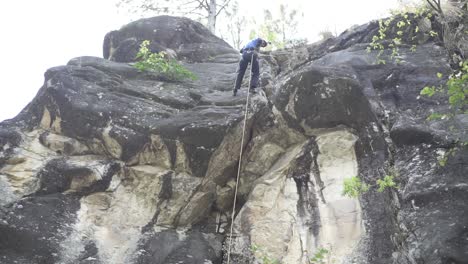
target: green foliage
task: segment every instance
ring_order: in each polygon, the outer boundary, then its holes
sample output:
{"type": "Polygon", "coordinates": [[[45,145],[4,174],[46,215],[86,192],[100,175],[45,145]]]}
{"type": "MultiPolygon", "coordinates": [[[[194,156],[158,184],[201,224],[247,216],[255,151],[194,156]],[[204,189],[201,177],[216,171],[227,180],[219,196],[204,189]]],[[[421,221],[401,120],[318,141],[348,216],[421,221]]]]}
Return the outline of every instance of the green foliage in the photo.
{"type": "Polygon", "coordinates": [[[438,164],[442,167],[444,167],[446,164],[448,159],[448,155],[444,155],[438,159],[438,164]]]}
{"type": "Polygon", "coordinates": [[[147,39],[141,43],[140,48],[137,54],[136,58],[141,60],[136,62],[134,66],[141,71],[148,71],[157,73],[173,81],[180,81],[184,79],[189,79],[194,80],[198,78],[191,72],[181,65],[175,60],[166,58],[165,52],[153,53],[149,50],[148,46],[150,43],[147,39]]]}
{"type": "Polygon", "coordinates": [[[366,192],[372,187],[377,187],[377,192],[383,192],[387,188],[393,188],[398,189],[397,183],[395,180],[398,176],[398,171],[394,167],[390,167],[387,171],[387,175],[383,179],[379,179],[376,181],[376,185],[372,185],[370,186],[362,182],[359,177],[355,176],[348,178],[344,180],[344,186],[342,194],[343,196],[347,196],[353,198],[359,197],[361,195],[366,192]]]}
{"type": "Polygon", "coordinates": [[[263,23],[258,26],[257,30],[252,30],[250,33],[250,40],[260,35],[264,39],[271,43],[271,44],[266,47],[267,50],[283,48],[284,46],[280,38],[281,33],[280,28],[278,24],[278,20],[274,18],[272,12],[269,10],[264,10],[264,16],[263,23]]]}
{"type": "Polygon", "coordinates": [[[378,190],[376,191],[381,192],[382,192],[387,188],[396,188],[397,186],[396,182],[394,180],[394,176],[390,175],[387,175],[383,178],[385,179],[379,179],[377,180],[378,190]]]}
{"type": "Polygon", "coordinates": [[[326,261],[327,255],[329,255],[330,251],[324,248],[319,248],[314,254],[312,258],[310,259],[309,264],[324,264],[328,263],[326,261]]]}
{"type": "MultiPolygon", "coordinates": [[[[442,167],[446,166],[448,160],[450,156],[455,156],[455,155],[459,149],[458,147],[455,147],[451,148],[447,151],[441,156],[438,159],[438,164],[442,167]]],[[[462,144],[461,142],[461,146],[466,146],[467,142],[463,142],[462,144]]]]}
{"type": "Polygon", "coordinates": [[[342,194],[343,196],[347,196],[352,198],[356,198],[357,197],[363,193],[369,190],[369,186],[367,184],[362,182],[357,176],[353,176],[353,177],[345,179],[344,182],[344,186],[342,194]]]}
{"type": "Polygon", "coordinates": [[[426,120],[430,121],[434,120],[438,120],[445,119],[450,116],[446,114],[435,113],[431,113],[427,118],[426,120]]]}
{"type": "Polygon", "coordinates": [[[261,264],[280,264],[280,261],[276,259],[269,256],[268,252],[267,252],[262,248],[259,246],[255,244],[252,244],[250,249],[252,253],[256,256],[260,263],[261,264]]]}
{"type": "Polygon", "coordinates": [[[399,51],[402,45],[407,44],[411,45],[410,51],[416,51],[416,45],[418,37],[425,34],[428,34],[433,37],[438,35],[437,33],[432,31],[428,33],[420,32],[420,27],[411,21],[416,21],[425,18],[430,18],[432,14],[430,9],[424,7],[420,7],[410,12],[404,11],[394,12],[392,16],[384,20],[379,20],[379,27],[378,34],[374,35],[371,42],[367,48],[367,51],[370,52],[374,50],[378,51],[377,56],[377,64],[386,64],[387,58],[383,58],[385,49],[390,49],[391,51],[389,58],[397,64],[401,62],[399,51]]]}
{"type": "Polygon", "coordinates": [[[433,37],[438,36],[438,33],[434,31],[430,30],[432,31],[429,31],[430,36],[433,37]]]}
{"type": "Polygon", "coordinates": [[[468,105],[468,59],[460,64],[461,68],[460,72],[454,75],[451,75],[446,83],[447,87],[447,93],[449,96],[449,103],[453,108],[458,109],[462,109],[468,105]]]}
{"type": "MultiPolygon", "coordinates": [[[[451,118],[460,113],[467,114],[468,102],[468,60],[459,63],[460,68],[458,71],[450,75],[445,85],[426,87],[423,88],[420,93],[421,95],[430,97],[436,94],[448,95],[448,102],[451,112],[447,113],[431,113],[427,118],[428,121],[434,120],[451,118]]],[[[455,147],[450,149],[438,158],[438,163],[441,167],[445,167],[450,156],[454,156],[459,149],[459,147],[455,147]]],[[[466,142],[461,142],[460,147],[466,147],[466,142]]],[[[438,78],[442,78],[444,76],[440,73],[436,73],[438,78]]],[[[455,128],[451,127],[451,131],[455,128]]]]}
{"type": "MultiPolygon", "coordinates": [[[[432,120],[450,117],[458,113],[463,113],[466,109],[468,105],[468,60],[460,63],[460,70],[454,74],[450,75],[444,86],[442,85],[437,87],[433,86],[428,86],[423,88],[419,93],[424,96],[431,97],[437,94],[448,94],[448,103],[450,106],[453,113],[451,114],[446,114],[432,113],[426,120],[432,120]]],[[[443,77],[442,73],[437,73],[437,76],[439,79],[443,77]]]]}
{"type": "Polygon", "coordinates": [[[425,87],[420,91],[420,95],[429,96],[427,97],[432,97],[436,92],[436,88],[433,86],[429,87],[425,87]]]}

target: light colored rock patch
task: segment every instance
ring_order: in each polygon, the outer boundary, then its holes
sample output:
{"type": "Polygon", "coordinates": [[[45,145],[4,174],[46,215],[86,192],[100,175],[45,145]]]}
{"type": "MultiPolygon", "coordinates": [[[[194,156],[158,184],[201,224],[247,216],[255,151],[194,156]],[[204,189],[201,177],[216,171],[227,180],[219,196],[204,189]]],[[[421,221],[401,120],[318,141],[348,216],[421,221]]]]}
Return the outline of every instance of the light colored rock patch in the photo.
{"type": "Polygon", "coordinates": [[[118,141],[113,138],[109,134],[112,128],[112,126],[108,125],[104,130],[102,134],[102,138],[104,143],[105,148],[106,148],[110,155],[119,160],[121,156],[123,151],[121,146],[118,142],[118,141]]]}
{"type": "Polygon", "coordinates": [[[20,197],[14,193],[14,191],[10,184],[7,176],[5,175],[0,174],[0,206],[3,206],[7,204],[15,201],[19,199],[20,197]]]}
{"type": "Polygon", "coordinates": [[[45,106],[43,113],[43,115],[41,119],[40,126],[41,127],[44,129],[49,129],[51,126],[52,121],[51,120],[51,116],[49,111],[45,106]]]}
{"type": "Polygon", "coordinates": [[[7,203],[26,195],[30,194],[36,191],[38,187],[38,180],[36,176],[39,171],[46,165],[48,161],[56,157],[56,153],[45,147],[39,142],[39,135],[44,131],[37,130],[21,135],[23,136],[23,142],[19,147],[15,148],[13,156],[7,160],[5,165],[0,168],[0,181],[3,181],[0,185],[3,190],[0,194],[0,203],[7,203]]]}
{"type": "Polygon", "coordinates": [[[162,175],[168,173],[166,169],[150,166],[137,166],[128,168],[126,172],[113,177],[119,178],[113,182],[114,192],[95,193],[81,199],[81,207],[78,213],[77,221],[74,226],[74,231],[62,244],[62,263],[76,263],[77,259],[83,251],[87,242],[92,241],[97,246],[99,259],[104,263],[115,264],[132,263],[131,256],[135,256],[138,242],[141,236],[141,228],[151,221],[156,211],[159,200],[158,196],[162,187],[162,175]]]}
{"type": "Polygon", "coordinates": [[[47,130],[51,130],[57,133],[61,133],[61,119],[58,115],[54,118],[52,118],[52,117],[49,110],[45,107],[44,108],[43,115],[41,119],[40,126],[42,128],[47,130]]]}
{"type": "Polygon", "coordinates": [[[160,206],[161,210],[156,224],[160,226],[166,226],[171,227],[173,226],[178,215],[186,206],[189,203],[190,199],[201,183],[201,179],[184,174],[176,174],[172,179],[172,195],[170,199],[163,202],[160,206]]]}
{"type": "Polygon", "coordinates": [[[68,155],[81,155],[90,151],[87,146],[81,143],[75,139],[52,133],[49,133],[43,140],[44,145],[49,148],[53,151],[62,153],[68,155]]]}
{"type": "Polygon", "coordinates": [[[298,144],[305,141],[307,139],[303,135],[295,130],[290,128],[283,116],[281,112],[277,110],[276,106],[272,106],[272,111],[274,115],[274,123],[280,129],[274,129],[270,131],[266,137],[268,137],[270,141],[275,143],[284,148],[287,148],[293,145],[298,144]]]}
{"type": "MultiPolygon", "coordinates": [[[[362,223],[362,214],[359,202],[357,199],[342,196],[343,186],[344,179],[357,175],[358,169],[354,147],[357,137],[349,132],[343,130],[324,134],[317,137],[317,143],[319,147],[320,153],[317,159],[319,167],[321,179],[324,185],[322,192],[324,200],[319,199],[319,206],[321,226],[320,233],[317,242],[311,252],[315,252],[320,248],[325,248],[330,251],[329,255],[333,256],[333,260],[337,263],[342,263],[355,247],[364,231],[362,223]]],[[[316,187],[320,185],[315,183],[316,187]]]]}
{"type": "Polygon", "coordinates": [[[225,174],[226,168],[231,167],[236,165],[239,158],[239,154],[240,150],[243,122],[239,122],[224,138],[220,145],[215,151],[212,156],[209,163],[206,174],[205,181],[207,183],[215,182],[219,185],[223,186],[230,179],[225,174]]]}
{"type": "Polygon", "coordinates": [[[297,99],[296,98],[297,89],[295,89],[293,93],[290,95],[288,103],[286,106],[286,112],[288,112],[294,119],[298,119],[295,112],[295,103],[297,99]]]}
{"type": "Polygon", "coordinates": [[[259,247],[255,254],[257,260],[261,259],[266,256],[281,263],[288,264],[306,263],[321,248],[325,248],[330,251],[329,255],[331,263],[342,263],[355,247],[364,231],[361,221],[361,211],[358,200],[346,198],[341,196],[344,178],[356,175],[357,171],[357,164],[354,149],[354,144],[357,139],[353,134],[343,130],[322,132],[317,138],[317,142],[320,152],[318,159],[321,180],[325,184],[323,191],[310,171],[309,194],[317,193],[318,210],[312,210],[303,214],[298,213],[299,195],[296,183],[293,178],[287,178],[288,172],[292,167],[301,152],[303,144],[290,148],[271,166],[270,170],[255,182],[247,202],[240,211],[235,220],[235,227],[234,250],[235,254],[245,254],[245,251],[235,251],[245,247],[246,242],[259,247]],[[317,234],[312,230],[311,225],[319,227],[317,234]],[[316,218],[309,214],[319,212],[316,218]]]}
{"type": "Polygon", "coordinates": [[[185,208],[181,211],[181,215],[178,222],[178,225],[183,226],[189,226],[195,223],[207,214],[211,210],[211,206],[215,200],[215,194],[212,192],[199,192],[194,195],[185,208]]]}
{"type": "Polygon", "coordinates": [[[271,143],[266,143],[259,148],[255,148],[253,153],[251,155],[250,160],[246,160],[246,165],[244,171],[249,172],[253,174],[261,175],[267,171],[285,150],[281,147],[275,144],[271,143]]]}
{"type": "Polygon", "coordinates": [[[177,173],[192,174],[189,161],[184,149],[183,144],[178,141],[176,141],[176,159],[174,167],[174,169],[177,173]]]}
{"type": "Polygon", "coordinates": [[[264,254],[276,260],[295,260],[290,263],[299,263],[303,260],[300,240],[298,235],[300,226],[297,220],[297,202],[299,198],[294,180],[286,177],[290,162],[301,152],[302,144],[291,149],[279,159],[265,175],[258,179],[253,190],[246,203],[241,210],[235,220],[235,232],[241,234],[248,234],[251,243],[259,246],[261,251],[256,252],[256,258],[261,259],[264,254]]]}
{"type": "Polygon", "coordinates": [[[70,184],[70,191],[78,191],[86,187],[90,186],[97,181],[101,180],[106,172],[109,166],[106,161],[102,160],[101,161],[102,157],[93,155],[87,155],[83,156],[75,156],[71,157],[67,160],[67,164],[78,167],[87,168],[91,170],[91,173],[88,174],[78,175],[73,178],[70,184]]]}
{"type": "Polygon", "coordinates": [[[228,212],[233,209],[232,208],[235,186],[236,182],[233,180],[229,180],[231,181],[227,182],[226,187],[224,187],[216,186],[216,199],[215,204],[217,209],[221,212],[228,212]]]}
{"type": "Polygon", "coordinates": [[[330,80],[329,79],[325,77],[322,84],[319,85],[320,87],[321,94],[320,95],[322,99],[331,98],[335,92],[336,91],[332,88],[330,88],[329,84],[330,80]]]}
{"type": "Polygon", "coordinates": [[[100,139],[94,138],[92,138],[86,142],[87,147],[90,149],[90,153],[92,153],[96,155],[108,155],[108,153],[105,146],[103,141],[100,139]]]}
{"type": "Polygon", "coordinates": [[[139,153],[128,162],[128,164],[135,165],[137,164],[142,165],[152,165],[169,169],[171,168],[171,159],[169,151],[162,139],[159,135],[151,135],[151,142],[146,144],[139,153]]]}
{"type": "MultiPolygon", "coordinates": [[[[289,147],[304,141],[305,139],[301,134],[288,127],[281,113],[273,106],[275,128],[260,136],[256,136],[250,143],[252,147],[250,153],[246,153],[242,165],[244,171],[258,175],[263,175],[284,152],[289,147]]],[[[231,178],[226,174],[226,170],[233,167],[236,172],[239,158],[240,146],[242,132],[243,122],[238,122],[240,123],[226,135],[223,141],[213,155],[210,161],[205,179],[206,183],[214,182],[223,187],[231,178]]],[[[251,125],[247,123],[247,128],[251,125]]]]}

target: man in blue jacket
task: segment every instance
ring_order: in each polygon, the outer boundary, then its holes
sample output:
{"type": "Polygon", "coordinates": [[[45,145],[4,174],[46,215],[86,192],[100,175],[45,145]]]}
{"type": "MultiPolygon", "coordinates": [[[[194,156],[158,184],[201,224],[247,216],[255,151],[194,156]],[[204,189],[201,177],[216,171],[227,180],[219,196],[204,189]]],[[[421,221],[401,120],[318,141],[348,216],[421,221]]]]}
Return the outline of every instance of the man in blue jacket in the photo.
{"type": "Polygon", "coordinates": [[[234,90],[232,95],[237,96],[237,90],[239,90],[246,70],[249,63],[252,63],[251,67],[251,71],[252,75],[249,89],[252,93],[256,93],[255,88],[257,87],[259,79],[259,67],[258,56],[257,52],[259,52],[260,47],[267,47],[267,42],[261,38],[257,38],[252,40],[243,47],[240,51],[242,55],[237,72],[237,76],[234,90]]]}

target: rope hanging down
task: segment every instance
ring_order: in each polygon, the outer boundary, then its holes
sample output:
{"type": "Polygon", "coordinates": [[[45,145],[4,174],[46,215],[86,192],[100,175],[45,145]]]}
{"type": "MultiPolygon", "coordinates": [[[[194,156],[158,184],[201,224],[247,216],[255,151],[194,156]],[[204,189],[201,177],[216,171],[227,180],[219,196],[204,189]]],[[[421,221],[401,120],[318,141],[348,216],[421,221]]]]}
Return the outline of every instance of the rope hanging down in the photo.
{"type": "Polygon", "coordinates": [[[246,123],[248,111],[249,100],[250,90],[252,78],[252,67],[253,59],[255,55],[255,51],[254,50],[251,57],[250,68],[250,75],[249,86],[247,90],[247,96],[245,108],[245,113],[243,125],[241,143],[240,148],[239,161],[236,180],[235,189],[231,219],[228,248],[228,253],[227,264],[230,264],[230,257],[232,241],[232,237],[234,220],[237,196],[240,173],[243,151],[244,138],[245,134],[246,123]]]}

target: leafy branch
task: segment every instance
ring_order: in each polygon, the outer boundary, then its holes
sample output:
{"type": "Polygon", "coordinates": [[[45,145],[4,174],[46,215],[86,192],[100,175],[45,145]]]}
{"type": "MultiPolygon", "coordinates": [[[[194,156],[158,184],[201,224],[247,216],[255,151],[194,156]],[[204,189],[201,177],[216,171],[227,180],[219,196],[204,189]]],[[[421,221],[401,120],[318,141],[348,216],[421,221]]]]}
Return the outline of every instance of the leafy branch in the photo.
{"type": "Polygon", "coordinates": [[[314,253],[313,257],[309,260],[309,264],[326,264],[327,262],[327,258],[329,257],[330,251],[324,248],[318,248],[318,250],[314,253]]]}
{"type": "MultiPolygon", "coordinates": [[[[424,96],[431,97],[437,94],[448,94],[448,104],[450,105],[452,112],[451,114],[432,113],[427,119],[428,120],[442,119],[446,117],[451,117],[456,114],[461,113],[468,113],[468,108],[467,110],[468,102],[468,60],[464,61],[465,62],[460,62],[460,70],[450,75],[448,79],[444,85],[434,86],[426,86],[420,91],[420,95],[424,96]]],[[[444,76],[440,73],[437,73],[437,77],[440,79],[444,76]]]]}
{"type": "Polygon", "coordinates": [[[432,11],[425,7],[421,7],[411,12],[403,11],[395,13],[389,18],[378,21],[379,25],[378,33],[372,37],[372,41],[367,48],[367,52],[377,51],[377,64],[386,64],[387,60],[383,58],[384,52],[387,48],[391,50],[390,57],[391,60],[396,62],[397,64],[401,62],[400,55],[400,48],[404,45],[411,45],[410,49],[412,52],[416,51],[416,45],[419,39],[421,39],[425,36],[434,37],[438,36],[437,32],[432,31],[426,32],[422,32],[418,25],[419,24],[414,22],[423,19],[429,19],[433,16],[432,11]]]}
{"type": "Polygon", "coordinates": [[[196,80],[197,78],[194,74],[178,63],[176,60],[167,58],[166,53],[164,52],[152,53],[148,47],[150,41],[146,40],[141,43],[140,48],[135,58],[141,60],[135,63],[134,67],[141,71],[146,71],[158,73],[172,81],[180,81],[186,79],[196,80]]]}
{"type": "Polygon", "coordinates": [[[250,250],[251,251],[253,255],[255,255],[260,263],[261,264],[280,264],[280,261],[274,258],[269,256],[268,252],[267,252],[262,248],[259,246],[255,244],[252,244],[250,250]]]}
{"type": "Polygon", "coordinates": [[[380,192],[386,191],[384,190],[388,188],[393,188],[397,189],[398,187],[397,183],[395,182],[395,178],[399,176],[395,170],[391,168],[388,173],[385,177],[381,179],[377,179],[376,184],[374,185],[369,185],[361,181],[360,177],[355,176],[345,179],[343,183],[343,190],[342,195],[347,196],[351,198],[356,198],[369,190],[373,186],[377,187],[377,191],[380,192]]]}

